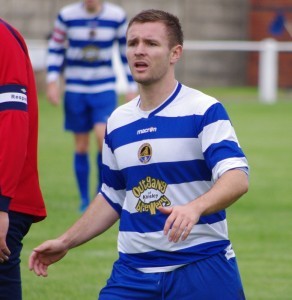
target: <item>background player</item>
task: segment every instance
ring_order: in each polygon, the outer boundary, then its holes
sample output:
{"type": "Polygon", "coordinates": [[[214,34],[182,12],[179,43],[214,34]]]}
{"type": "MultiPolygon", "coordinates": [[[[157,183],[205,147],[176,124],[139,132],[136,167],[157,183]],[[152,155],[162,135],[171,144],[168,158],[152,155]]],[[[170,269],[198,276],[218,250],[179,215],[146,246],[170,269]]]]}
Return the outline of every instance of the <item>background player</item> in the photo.
{"type": "Polygon", "coordinates": [[[214,98],[179,83],[175,77],[175,65],[182,55],[183,43],[183,34],[179,20],[171,14],[158,10],[145,10],[130,20],[127,35],[127,56],[134,79],[138,82],[140,95],[132,101],[119,107],[111,116],[108,121],[103,150],[103,183],[101,191],[85,213],[73,226],[57,239],[47,241],[34,249],[29,262],[30,268],[38,275],[47,276],[47,269],[49,265],[59,260],[72,248],[82,244],[105,231],[120,218],[118,244],[119,258],[114,264],[111,276],[106,285],[100,292],[99,300],[150,299],[181,299],[186,300],[201,299],[212,300],[216,299],[233,300],[245,299],[235,255],[228,234],[225,209],[232,204],[248,190],[248,166],[246,158],[238,142],[234,129],[222,104],[214,98]]]}
{"type": "Polygon", "coordinates": [[[99,179],[97,190],[99,190],[101,181],[101,160],[102,144],[107,119],[117,105],[117,96],[115,91],[116,77],[113,67],[113,52],[115,41],[119,46],[119,50],[124,69],[128,80],[129,92],[126,96],[126,100],[132,99],[136,94],[136,86],[130,73],[125,54],[126,40],[125,36],[127,23],[125,12],[122,8],[110,3],[99,0],[86,0],[64,7],[59,13],[55,23],[53,33],[49,42],[48,56],[47,91],[47,97],[51,103],[56,104],[60,103],[60,76],[64,70],[65,84],[64,106],[65,114],[65,129],[73,132],[75,142],[74,169],[81,199],[80,210],[84,211],[89,203],[89,181],[90,167],[88,151],[89,147],[89,133],[93,128],[97,142],[98,152],[96,157],[97,169],[97,175],[99,179]]]}

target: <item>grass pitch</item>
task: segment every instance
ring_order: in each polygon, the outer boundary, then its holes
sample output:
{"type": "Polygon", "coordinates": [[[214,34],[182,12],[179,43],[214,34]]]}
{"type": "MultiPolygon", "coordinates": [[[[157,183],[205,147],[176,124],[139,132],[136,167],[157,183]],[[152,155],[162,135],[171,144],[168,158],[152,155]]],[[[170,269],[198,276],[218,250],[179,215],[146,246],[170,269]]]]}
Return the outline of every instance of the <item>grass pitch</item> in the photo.
{"type": "MultiPolygon", "coordinates": [[[[292,183],[292,94],[286,91],[280,93],[278,102],[273,105],[265,105],[258,102],[256,89],[246,88],[215,88],[204,90],[222,101],[227,109],[236,130],[240,143],[248,158],[251,167],[250,190],[243,198],[227,210],[230,237],[236,252],[247,299],[252,300],[280,300],[291,299],[292,291],[291,281],[292,277],[292,201],[291,197],[292,183]]],[[[63,131],[61,107],[52,107],[40,96],[39,170],[40,180],[48,211],[47,220],[33,225],[24,242],[22,257],[23,300],[64,300],[75,299],[90,300],[95,299],[110,273],[112,264],[117,257],[116,243],[117,226],[112,227],[108,232],[84,245],[70,251],[64,259],[49,268],[49,277],[40,279],[28,270],[28,258],[33,248],[45,240],[57,237],[79,217],[78,207],[79,203],[72,166],[73,140],[72,135],[63,131]]],[[[91,182],[92,198],[94,194],[96,171],[94,167],[95,155],[95,144],[92,138],[91,157],[91,182]]]]}

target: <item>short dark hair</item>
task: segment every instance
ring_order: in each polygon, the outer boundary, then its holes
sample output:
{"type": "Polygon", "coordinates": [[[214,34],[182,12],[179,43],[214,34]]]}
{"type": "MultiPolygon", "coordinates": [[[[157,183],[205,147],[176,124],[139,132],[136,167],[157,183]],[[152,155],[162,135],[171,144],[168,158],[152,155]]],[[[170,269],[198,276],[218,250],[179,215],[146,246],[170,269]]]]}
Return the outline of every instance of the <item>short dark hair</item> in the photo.
{"type": "Polygon", "coordinates": [[[129,23],[128,28],[134,23],[160,22],[164,24],[165,24],[168,34],[169,44],[170,48],[171,48],[176,45],[183,45],[183,38],[184,40],[182,28],[179,20],[176,16],[168,12],[167,12],[160,10],[150,9],[148,10],[144,10],[132,18],[129,23]]]}

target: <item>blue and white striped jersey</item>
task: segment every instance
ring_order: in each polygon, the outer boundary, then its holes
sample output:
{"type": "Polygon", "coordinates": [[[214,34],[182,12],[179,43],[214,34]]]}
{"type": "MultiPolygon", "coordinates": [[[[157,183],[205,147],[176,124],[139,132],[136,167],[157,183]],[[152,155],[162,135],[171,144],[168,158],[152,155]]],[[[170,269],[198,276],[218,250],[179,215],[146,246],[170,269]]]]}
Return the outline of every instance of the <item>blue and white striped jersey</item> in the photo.
{"type": "Polygon", "coordinates": [[[139,97],[115,110],[108,121],[107,130],[103,150],[103,180],[102,193],[109,203],[120,215],[120,223],[118,243],[119,258],[127,264],[144,272],[160,272],[172,270],[180,266],[209,256],[219,252],[227,247],[229,243],[225,211],[202,217],[194,227],[186,240],[177,243],[169,242],[167,237],[163,233],[163,229],[167,216],[160,213],[156,208],[160,206],[171,206],[187,204],[209,190],[219,177],[228,170],[236,168],[248,168],[247,160],[238,142],[234,129],[222,104],[215,99],[200,92],[178,83],[174,92],[162,105],[147,115],[139,109],[139,97]]]}
{"type": "Polygon", "coordinates": [[[66,82],[66,90],[71,92],[84,93],[96,93],[105,91],[115,89],[116,75],[113,68],[113,63],[112,59],[115,42],[118,43],[121,60],[129,83],[128,87],[130,91],[136,91],[136,84],[133,80],[127,63],[126,54],[126,34],[127,22],[125,13],[123,9],[113,4],[105,2],[102,5],[102,9],[99,14],[95,14],[87,12],[82,2],[69,5],[63,8],[56,19],[52,36],[49,42],[47,61],[47,81],[50,82],[57,80],[64,69],[64,74],[66,82]]]}

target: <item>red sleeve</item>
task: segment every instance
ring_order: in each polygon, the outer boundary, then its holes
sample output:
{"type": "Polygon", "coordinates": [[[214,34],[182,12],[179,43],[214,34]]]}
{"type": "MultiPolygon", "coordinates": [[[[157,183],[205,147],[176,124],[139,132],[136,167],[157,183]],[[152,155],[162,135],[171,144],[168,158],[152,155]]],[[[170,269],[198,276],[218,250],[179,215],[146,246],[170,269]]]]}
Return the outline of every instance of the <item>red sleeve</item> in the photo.
{"type": "Polygon", "coordinates": [[[27,70],[25,53],[17,40],[6,27],[0,21],[0,59],[1,63],[0,74],[0,139],[1,143],[0,150],[0,210],[8,211],[9,201],[14,197],[22,169],[25,161],[27,145],[28,135],[27,90],[27,70]]]}

